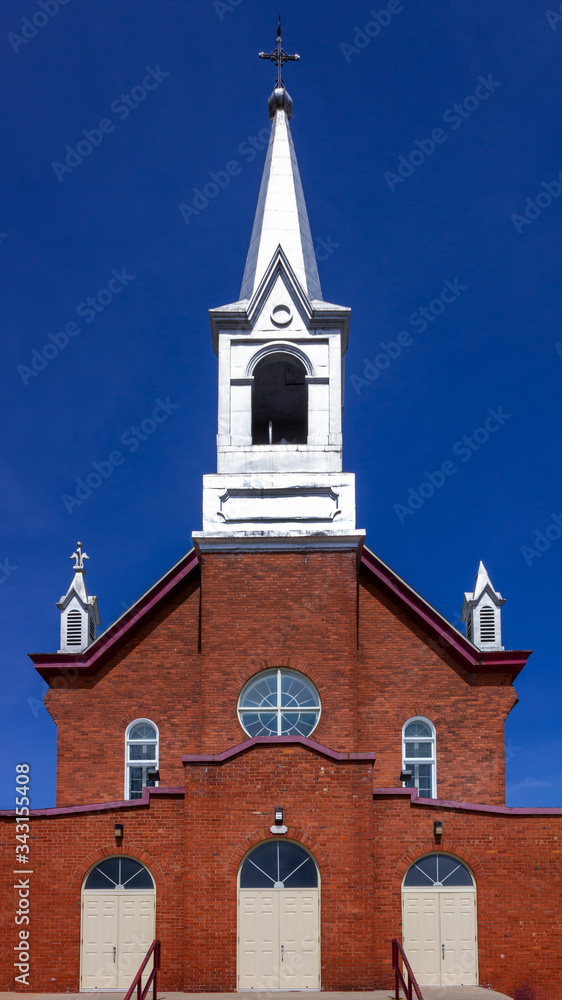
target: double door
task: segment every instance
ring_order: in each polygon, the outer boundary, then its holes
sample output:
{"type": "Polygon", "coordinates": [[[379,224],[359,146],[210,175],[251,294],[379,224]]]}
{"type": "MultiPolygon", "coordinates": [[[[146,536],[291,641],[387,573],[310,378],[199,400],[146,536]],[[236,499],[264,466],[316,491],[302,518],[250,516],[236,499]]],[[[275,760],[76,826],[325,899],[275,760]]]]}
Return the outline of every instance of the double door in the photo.
{"type": "MultiPolygon", "coordinates": [[[[117,892],[104,893],[84,891],[82,901],[81,990],[125,990],[129,988],[155,936],[155,893],[117,892]]],[[[146,978],[153,967],[149,961],[146,978]]]]}
{"type": "Polygon", "coordinates": [[[430,986],[477,985],[477,953],[475,891],[419,891],[405,890],[403,896],[403,945],[414,974],[420,986],[430,986]]]}
{"type": "Polygon", "coordinates": [[[319,889],[300,889],[244,890],[239,891],[238,958],[238,990],[292,990],[319,989],[319,889]]]}

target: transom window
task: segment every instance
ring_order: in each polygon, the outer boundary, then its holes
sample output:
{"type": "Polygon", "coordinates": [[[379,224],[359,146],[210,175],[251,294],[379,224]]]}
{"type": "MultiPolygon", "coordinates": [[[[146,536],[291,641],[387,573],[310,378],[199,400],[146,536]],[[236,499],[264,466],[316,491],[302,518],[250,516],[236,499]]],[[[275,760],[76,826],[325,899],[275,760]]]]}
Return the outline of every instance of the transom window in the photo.
{"type": "Polygon", "coordinates": [[[439,888],[474,886],[474,882],[469,869],[458,859],[447,855],[435,853],[425,856],[412,864],[407,873],[404,880],[404,887],[428,888],[430,887],[439,888]]]}
{"type": "Polygon", "coordinates": [[[128,726],[126,737],[126,780],[125,795],[126,799],[136,799],[142,797],[144,787],[152,787],[157,783],[151,773],[158,771],[158,732],[156,726],[149,720],[135,720],[128,726]]]}
{"type": "Polygon", "coordinates": [[[424,718],[413,718],[406,723],[403,730],[403,772],[411,772],[411,778],[403,782],[405,787],[416,787],[420,797],[429,798],[436,798],[436,744],[435,729],[432,723],[424,718]]]}
{"type": "Polygon", "coordinates": [[[318,875],[316,866],[310,854],[297,844],[289,841],[271,840],[258,845],[244,860],[240,874],[240,889],[280,889],[315,888],[318,884],[318,875]]]}
{"type": "Polygon", "coordinates": [[[252,737],[264,736],[295,735],[308,736],[315,728],[320,717],[321,707],[318,692],[310,680],[298,672],[280,668],[265,671],[251,679],[244,687],[240,696],[238,708],[238,717],[245,732],[252,737]]]}
{"type": "Polygon", "coordinates": [[[155,889],[152,877],[147,869],[137,861],[131,858],[123,856],[119,856],[105,859],[89,872],[83,889],[96,890],[117,891],[137,889],[155,889]]]}

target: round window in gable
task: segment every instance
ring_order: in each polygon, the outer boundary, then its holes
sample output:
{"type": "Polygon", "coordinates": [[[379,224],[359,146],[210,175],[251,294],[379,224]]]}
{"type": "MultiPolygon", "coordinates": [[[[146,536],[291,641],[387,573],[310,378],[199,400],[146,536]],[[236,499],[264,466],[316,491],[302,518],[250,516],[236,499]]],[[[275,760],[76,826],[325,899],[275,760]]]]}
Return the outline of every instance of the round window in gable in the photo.
{"type": "Polygon", "coordinates": [[[309,736],[319,721],[321,710],[320,700],[317,690],[310,680],[298,672],[282,668],[265,671],[255,676],[245,685],[240,696],[238,707],[238,715],[241,726],[250,737],[292,735],[309,736]]]}

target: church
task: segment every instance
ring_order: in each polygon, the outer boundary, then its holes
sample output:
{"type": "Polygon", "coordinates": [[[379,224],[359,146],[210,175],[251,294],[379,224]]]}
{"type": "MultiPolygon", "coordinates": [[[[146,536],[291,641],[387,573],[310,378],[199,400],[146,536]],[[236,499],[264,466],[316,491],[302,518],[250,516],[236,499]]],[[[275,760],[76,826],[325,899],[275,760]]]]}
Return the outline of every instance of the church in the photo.
{"type": "Polygon", "coordinates": [[[58,732],[57,806],[29,812],[25,805],[25,772],[21,773],[22,808],[0,814],[3,829],[2,990],[55,993],[127,990],[153,939],[162,942],[161,988],[170,991],[365,991],[392,987],[391,941],[399,937],[420,985],[482,985],[516,997],[562,997],[562,956],[560,928],[562,809],[505,807],[504,720],[517,701],[513,683],[530,653],[511,649],[502,631],[502,599],[481,562],[473,590],[463,596],[464,635],[368,548],[355,516],[355,478],[342,467],[343,374],[351,310],[323,298],[291,129],[292,101],[280,75],[286,56],[279,35],[275,53],[261,54],[277,63],[278,79],[268,103],[271,132],[239,300],[209,310],[212,340],[218,360],[217,471],[203,477],[202,530],[193,532],[193,548],[101,635],[97,599],[87,593],[84,546],[77,544],[69,590],[60,600],[60,649],[32,657],[49,689],[44,699],[58,732]]]}

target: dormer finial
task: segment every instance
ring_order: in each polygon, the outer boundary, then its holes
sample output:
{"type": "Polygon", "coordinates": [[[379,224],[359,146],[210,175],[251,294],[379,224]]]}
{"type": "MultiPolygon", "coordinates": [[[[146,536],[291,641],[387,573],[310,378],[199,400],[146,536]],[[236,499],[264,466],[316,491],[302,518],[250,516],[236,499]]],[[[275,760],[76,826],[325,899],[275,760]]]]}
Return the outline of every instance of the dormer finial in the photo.
{"type": "Polygon", "coordinates": [[[88,559],[90,558],[86,553],[82,551],[83,547],[81,541],[77,541],[76,549],[69,558],[77,560],[72,568],[76,571],[81,571],[85,573],[85,568],[83,562],[84,559],[88,559]]]}

